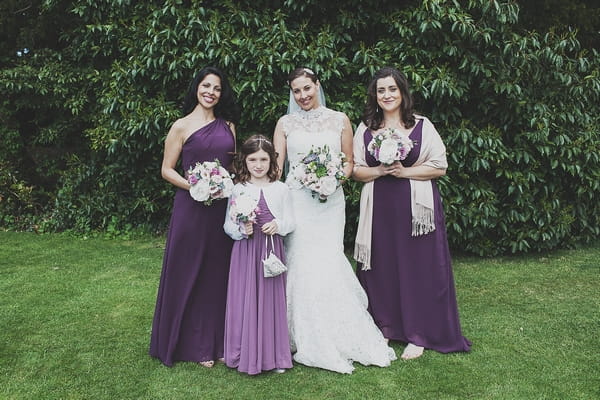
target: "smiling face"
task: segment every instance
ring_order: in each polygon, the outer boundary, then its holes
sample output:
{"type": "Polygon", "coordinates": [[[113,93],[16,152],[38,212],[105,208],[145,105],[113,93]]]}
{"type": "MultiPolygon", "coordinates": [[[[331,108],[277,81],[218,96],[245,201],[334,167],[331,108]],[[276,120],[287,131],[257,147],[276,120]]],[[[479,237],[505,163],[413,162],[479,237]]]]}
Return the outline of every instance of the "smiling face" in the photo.
{"type": "Polygon", "coordinates": [[[380,108],[385,112],[397,112],[399,109],[402,102],[402,96],[399,88],[396,82],[392,76],[388,76],[377,80],[376,90],[377,102],[380,108]]]}
{"type": "Polygon", "coordinates": [[[218,102],[220,98],[222,89],[221,88],[221,79],[217,75],[211,74],[207,74],[198,86],[197,92],[198,102],[202,107],[207,108],[213,108],[218,102]]]}
{"type": "Polygon", "coordinates": [[[246,161],[246,166],[252,178],[251,180],[261,180],[266,179],[267,174],[269,171],[271,161],[268,153],[261,149],[257,151],[246,156],[245,163],[246,161]]]}
{"type": "Polygon", "coordinates": [[[319,87],[318,83],[313,82],[308,76],[299,76],[290,83],[290,87],[296,102],[300,107],[303,110],[307,111],[319,107],[318,93],[319,87]]]}

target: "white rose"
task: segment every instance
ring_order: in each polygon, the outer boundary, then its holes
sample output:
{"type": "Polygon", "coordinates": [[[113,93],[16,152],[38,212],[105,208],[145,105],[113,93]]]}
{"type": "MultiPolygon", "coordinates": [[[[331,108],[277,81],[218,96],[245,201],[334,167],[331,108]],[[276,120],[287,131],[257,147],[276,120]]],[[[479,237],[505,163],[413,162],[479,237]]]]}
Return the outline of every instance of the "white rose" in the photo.
{"type": "Polygon", "coordinates": [[[190,187],[189,191],[192,198],[195,200],[200,202],[208,200],[210,192],[210,188],[208,182],[205,180],[201,180],[194,185],[190,187]]]}
{"type": "Polygon", "coordinates": [[[299,165],[295,167],[293,171],[293,175],[297,180],[301,181],[305,178],[306,174],[304,168],[303,168],[299,165]]]}
{"type": "Polygon", "coordinates": [[[329,196],[335,192],[338,183],[336,178],[332,176],[327,176],[320,179],[320,193],[326,196],[329,196]]]}
{"type": "Polygon", "coordinates": [[[398,145],[396,141],[392,139],[386,139],[381,142],[379,157],[379,161],[384,164],[392,164],[396,159],[398,149],[398,145]]]}
{"type": "Polygon", "coordinates": [[[248,217],[255,210],[257,202],[249,196],[245,195],[240,195],[236,200],[236,209],[238,213],[248,217]]]}

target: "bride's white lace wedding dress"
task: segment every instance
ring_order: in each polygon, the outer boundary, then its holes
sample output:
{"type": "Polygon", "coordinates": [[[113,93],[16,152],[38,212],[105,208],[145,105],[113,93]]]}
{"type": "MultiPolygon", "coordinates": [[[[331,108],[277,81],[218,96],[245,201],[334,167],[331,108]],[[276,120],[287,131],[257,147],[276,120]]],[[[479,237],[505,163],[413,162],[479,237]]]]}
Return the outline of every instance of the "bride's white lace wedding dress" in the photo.
{"type": "MultiPolygon", "coordinates": [[[[301,187],[290,174],[287,181],[291,188],[296,224],[296,230],[286,237],[287,293],[288,321],[294,360],[302,364],[343,373],[352,373],[354,360],[365,365],[388,366],[396,357],[393,349],[389,347],[367,310],[368,299],[354,274],[353,270],[343,251],[343,236],[345,220],[345,201],[343,191],[341,187],[323,203],[312,197],[310,190],[301,187]]],[[[314,147],[328,145],[331,151],[341,151],[341,137],[344,114],[322,107],[309,111],[300,111],[283,117],[282,124],[287,143],[287,156],[291,166],[298,162],[314,147]]]]}

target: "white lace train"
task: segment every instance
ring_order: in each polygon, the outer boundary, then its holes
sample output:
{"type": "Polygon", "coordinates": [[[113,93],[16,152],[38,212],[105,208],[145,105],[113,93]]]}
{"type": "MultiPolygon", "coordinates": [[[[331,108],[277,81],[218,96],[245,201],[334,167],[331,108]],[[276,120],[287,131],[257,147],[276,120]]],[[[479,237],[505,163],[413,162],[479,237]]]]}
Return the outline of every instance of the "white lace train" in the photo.
{"type": "MultiPolygon", "coordinates": [[[[292,199],[296,222],[296,230],[286,237],[287,293],[288,321],[292,348],[295,352],[294,360],[305,365],[322,368],[342,373],[352,373],[354,360],[364,365],[389,366],[391,361],[397,359],[393,349],[388,346],[382,334],[367,311],[368,301],[366,294],[360,285],[343,250],[343,235],[345,219],[345,202],[342,188],[338,189],[325,203],[321,203],[306,189],[292,189],[292,199]]],[[[327,124],[321,123],[318,136],[295,131],[289,123],[286,130],[289,162],[298,161],[298,157],[309,150],[312,145],[319,146],[327,143],[333,151],[340,151],[340,127],[337,132],[323,129],[327,124]]],[[[336,113],[325,108],[325,113],[336,113]]]]}

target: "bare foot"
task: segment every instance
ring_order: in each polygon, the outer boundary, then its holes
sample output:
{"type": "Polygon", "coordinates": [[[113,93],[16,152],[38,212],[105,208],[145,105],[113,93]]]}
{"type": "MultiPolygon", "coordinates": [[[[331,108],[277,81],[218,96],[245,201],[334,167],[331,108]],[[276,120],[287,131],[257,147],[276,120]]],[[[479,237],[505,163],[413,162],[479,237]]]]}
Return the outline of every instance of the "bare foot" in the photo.
{"type": "Polygon", "coordinates": [[[401,359],[406,360],[414,359],[419,357],[422,356],[422,355],[424,351],[424,347],[418,346],[411,343],[409,343],[404,350],[401,356],[401,359]]]}
{"type": "Polygon", "coordinates": [[[225,363],[225,359],[224,358],[220,358],[216,361],[223,363],[225,363]]]}
{"type": "Polygon", "coordinates": [[[201,365],[202,366],[208,368],[212,368],[214,365],[214,361],[212,360],[208,360],[210,361],[202,361],[197,363],[201,365]]]}

